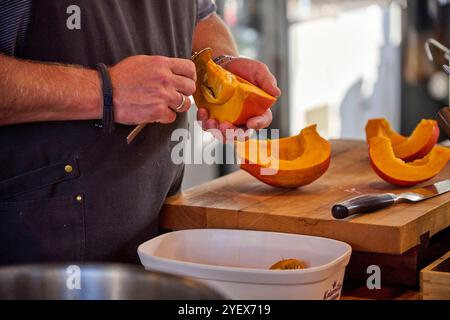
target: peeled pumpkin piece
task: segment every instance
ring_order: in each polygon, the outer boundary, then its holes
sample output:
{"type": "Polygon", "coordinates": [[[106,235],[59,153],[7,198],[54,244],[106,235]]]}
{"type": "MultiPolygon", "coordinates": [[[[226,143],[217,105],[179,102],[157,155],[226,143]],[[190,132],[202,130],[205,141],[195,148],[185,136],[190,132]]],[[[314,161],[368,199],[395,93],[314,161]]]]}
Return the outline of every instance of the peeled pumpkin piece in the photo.
{"type": "Polygon", "coordinates": [[[295,188],[307,185],[313,182],[323,175],[329,167],[331,154],[331,148],[330,143],[319,135],[316,129],[316,124],[302,130],[300,134],[296,136],[275,140],[260,141],[254,140],[250,140],[236,143],[237,152],[241,160],[241,168],[268,185],[284,188],[295,188]]]}
{"type": "Polygon", "coordinates": [[[220,122],[226,121],[238,126],[246,124],[247,120],[253,117],[261,115],[275,103],[276,98],[270,95],[258,87],[217,65],[211,58],[212,51],[208,48],[193,56],[197,72],[197,81],[196,85],[197,89],[193,96],[196,103],[197,107],[207,109],[211,118],[216,119],[220,122]]]}
{"type": "Polygon", "coordinates": [[[444,169],[450,159],[450,149],[436,145],[429,154],[425,157],[409,163],[405,163],[402,159],[397,158],[394,153],[391,141],[387,137],[381,136],[377,136],[370,139],[369,144],[369,153],[372,166],[375,172],[384,180],[394,185],[401,186],[413,186],[432,179],[444,169]]]}
{"type": "Polygon", "coordinates": [[[405,137],[399,134],[392,129],[389,123],[386,119],[370,119],[366,126],[366,136],[368,141],[373,137],[379,135],[384,136],[390,139],[392,144],[394,153],[396,157],[408,162],[423,158],[431,151],[438,141],[440,131],[437,121],[423,119],[417,126],[410,137],[405,137]]]}

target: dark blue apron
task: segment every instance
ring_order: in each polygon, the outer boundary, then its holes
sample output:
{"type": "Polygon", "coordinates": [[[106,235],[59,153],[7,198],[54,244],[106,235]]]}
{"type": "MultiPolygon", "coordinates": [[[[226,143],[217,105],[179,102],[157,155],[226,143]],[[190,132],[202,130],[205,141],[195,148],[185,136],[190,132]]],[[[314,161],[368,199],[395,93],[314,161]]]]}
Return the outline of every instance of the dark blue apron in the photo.
{"type": "MultiPolygon", "coordinates": [[[[172,163],[170,156],[174,143],[170,138],[173,129],[187,127],[186,116],[180,116],[173,125],[149,125],[130,146],[126,144],[126,137],[133,127],[118,125],[113,133],[103,133],[97,121],[76,121],[33,123],[0,127],[0,264],[67,261],[104,261],[137,262],[137,245],[158,234],[158,215],[165,197],[179,189],[184,167],[172,163]]],[[[112,65],[129,56],[141,54],[189,58],[191,54],[192,33],[196,22],[197,0],[136,0],[130,1],[108,0],[39,0],[31,2],[31,14],[23,40],[14,50],[15,56],[33,60],[81,65],[92,69],[98,61],[112,65]],[[71,5],[78,5],[81,10],[81,30],[68,30],[66,8],[71,5]]]]}

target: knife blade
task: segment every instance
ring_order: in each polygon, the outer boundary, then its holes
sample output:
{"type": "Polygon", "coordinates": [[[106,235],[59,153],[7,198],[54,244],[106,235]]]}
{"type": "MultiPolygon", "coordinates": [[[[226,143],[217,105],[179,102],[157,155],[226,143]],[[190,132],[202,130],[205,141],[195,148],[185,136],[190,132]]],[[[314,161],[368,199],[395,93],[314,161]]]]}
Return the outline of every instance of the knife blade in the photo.
{"type": "Polygon", "coordinates": [[[445,72],[446,72],[449,77],[450,75],[450,66],[444,65],[443,64],[443,68],[445,72]]]}
{"type": "Polygon", "coordinates": [[[396,194],[392,193],[378,194],[369,194],[356,197],[334,205],[332,209],[332,214],[335,219],[345,219],[356,214],[369,213],[386,208],[401,203],[414,203],[422,201],[441,195],[450,191],[450,179],[430,185],[415,189],[402,193],[396,194]]]}
{"type": "MultiPolygon", "coordinates": [[[[143,124],[136,126],[134,130],[127,136],[127,144],[131,144],[133,141],[139,134],[147,125],[148,124],[143,124]]],[[[192,61],[197,58],[197,57],[202,56],[208,52],[210,52],[213,50],[210,48],[206,48],[202,50],[193,54],[191,58],[192,61]]]]}

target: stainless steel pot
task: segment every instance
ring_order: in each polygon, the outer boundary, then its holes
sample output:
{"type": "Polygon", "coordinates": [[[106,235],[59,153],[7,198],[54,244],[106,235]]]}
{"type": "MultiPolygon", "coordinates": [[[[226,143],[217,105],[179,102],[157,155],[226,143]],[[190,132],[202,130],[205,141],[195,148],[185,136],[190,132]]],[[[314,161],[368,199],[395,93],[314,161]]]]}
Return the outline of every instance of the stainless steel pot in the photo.
{"type": "Polygon", "coordinates": [[[203,284],[194,280],[177,276],[153,272],[148,272],[137,267],[125,265],[109,265],[99,264],[77,265],[29,265],[4,267],[0,268],[0,299],[40,300],[44,299],[55,300],[198,300],[221,300],[225,297],[203,284]]]}

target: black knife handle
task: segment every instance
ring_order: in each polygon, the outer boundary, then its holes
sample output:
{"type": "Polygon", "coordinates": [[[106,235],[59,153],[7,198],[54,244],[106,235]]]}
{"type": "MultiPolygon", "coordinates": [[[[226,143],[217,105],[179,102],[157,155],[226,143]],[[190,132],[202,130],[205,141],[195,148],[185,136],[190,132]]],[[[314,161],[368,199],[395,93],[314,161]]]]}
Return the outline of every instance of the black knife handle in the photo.
{"type": "Polygon", "coordinates": [[[438,113],[438,121],[439,125],[441,128],[448,136],[450,139],[450,108],[448,107],[443,107],[438,113]]]}
{"type": "Polygon", "coordinates": [[[332,214],[335,219],[344,219],[350,216],[362,213],[368,213],[376,211],[381,209],[386,208],[395,204],[397,197],[395,194],[369,194],[350,199],[341,203],[335,205],[332,209],[332,214]]]}

